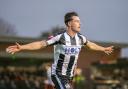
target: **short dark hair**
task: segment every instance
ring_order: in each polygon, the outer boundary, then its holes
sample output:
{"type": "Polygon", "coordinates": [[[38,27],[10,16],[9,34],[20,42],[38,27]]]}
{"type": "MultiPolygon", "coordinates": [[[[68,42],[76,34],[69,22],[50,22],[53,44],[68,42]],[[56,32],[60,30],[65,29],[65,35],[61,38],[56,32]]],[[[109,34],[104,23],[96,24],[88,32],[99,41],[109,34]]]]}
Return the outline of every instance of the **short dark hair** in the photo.
{"type": "Polygon", "coordinates": [[[65,14],[64,21],[67,26],[68,26],[68,22],[71,21],[73,16],[77,16],[79,15],[75,12],[69,12],[65,14]]]}

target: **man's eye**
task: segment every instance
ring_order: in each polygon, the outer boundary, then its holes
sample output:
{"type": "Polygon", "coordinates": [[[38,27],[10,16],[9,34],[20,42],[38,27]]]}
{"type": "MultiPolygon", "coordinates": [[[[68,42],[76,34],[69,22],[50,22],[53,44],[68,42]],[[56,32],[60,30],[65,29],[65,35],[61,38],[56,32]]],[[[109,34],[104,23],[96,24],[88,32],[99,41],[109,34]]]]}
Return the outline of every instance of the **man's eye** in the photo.
{"type": "Polygon", "coordinates": [[[77,20],[76,20],[75,22],[81,22],[77,20]]]}

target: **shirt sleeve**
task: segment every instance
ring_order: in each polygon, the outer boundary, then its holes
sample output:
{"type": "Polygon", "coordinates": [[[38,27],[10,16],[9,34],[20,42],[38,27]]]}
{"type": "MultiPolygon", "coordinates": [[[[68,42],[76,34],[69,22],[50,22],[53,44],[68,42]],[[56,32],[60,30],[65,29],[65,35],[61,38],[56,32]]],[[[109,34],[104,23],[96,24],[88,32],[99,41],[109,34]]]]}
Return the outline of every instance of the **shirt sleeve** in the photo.
{"type": "Polygon", "coordinates": [[[83,44],[86,45],[88,41],[86,37],[82,35],[83,40],[83,44]]]}
{"type": "Polygon", "coordinates": [[[60,35],[56,35],[58,36],[55,36],[51,38],[46,41],[47,43],[47,45],[52,45],[58,42],[60,37],[60,35]]]}

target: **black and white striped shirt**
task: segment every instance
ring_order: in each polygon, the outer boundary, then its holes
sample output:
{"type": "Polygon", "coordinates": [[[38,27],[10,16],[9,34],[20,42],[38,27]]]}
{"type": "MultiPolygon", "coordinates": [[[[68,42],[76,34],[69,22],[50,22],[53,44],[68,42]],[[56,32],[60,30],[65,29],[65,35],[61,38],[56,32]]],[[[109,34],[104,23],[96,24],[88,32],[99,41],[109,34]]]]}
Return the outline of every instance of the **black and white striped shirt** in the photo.
{"type": "Polygon", "coordinates": [[[74,72],[75,66],[76,68],[78,56],[82,46],[87,43],[86,37],[78,33],[79,34],[76,34],[73,38],[66,32],[62,32],[64,33],[59,34],[48,40],[47,39],[47,44],[50,45],[54,45],[54,63],[52,65],[52,74],[58,74],[65,75],[69,77],[72,77],[74,72]]]}

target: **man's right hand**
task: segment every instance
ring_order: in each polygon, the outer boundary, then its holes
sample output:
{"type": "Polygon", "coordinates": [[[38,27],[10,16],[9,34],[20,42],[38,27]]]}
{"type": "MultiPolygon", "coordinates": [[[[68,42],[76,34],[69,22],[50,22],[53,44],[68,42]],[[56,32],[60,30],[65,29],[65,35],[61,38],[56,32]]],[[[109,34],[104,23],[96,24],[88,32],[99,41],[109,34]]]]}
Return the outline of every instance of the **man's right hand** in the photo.
{"type": "Polygon", "coordinates": [[[21,49],[21,45],[18,43],[15,44],[15,45],[7,47],[6,50],[7,53],[9,53],[13,54],[20,51],[21,49]]]}

